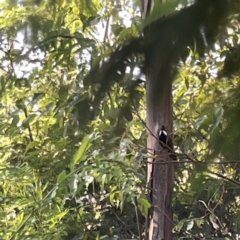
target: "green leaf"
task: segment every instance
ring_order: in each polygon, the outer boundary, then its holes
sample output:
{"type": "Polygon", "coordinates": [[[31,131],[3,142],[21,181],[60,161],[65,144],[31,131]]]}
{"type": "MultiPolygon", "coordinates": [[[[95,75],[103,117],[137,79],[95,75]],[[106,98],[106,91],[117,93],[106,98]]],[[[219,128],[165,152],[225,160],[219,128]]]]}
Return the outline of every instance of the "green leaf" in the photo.
{"type": "Polygon", "coordinates": [[[86,135],[83,140],[80,146],[75,155],[73,160],[74,164],[75,164],[83,160],[84,159],[84,155],[86,151],[90,145],[90,135],[86,135]]]}
{"type": "Polygon", "coordinates": [[[123,29],[124,29],[121,25],[117,24],[112,24],[111,28],[112,27],[113,34],[116,36],[118,36],[123,29]]]}
{"type": "Polygon", "coordinates": [[[139,208],[143,215],[146,216],[147,216],[148,212],[148,210],[151,206],[151,205],[147,199],[142,197],[141,196],[138,200],[139,208]]]}
{"type": "Polygon", "coordinates": [[[118,117],[119,109],[117,108],[111,107],[113,108],[109,109],[109,114],[112,119],[116,119],[118,117]]]}
{"type": "Polygon", "coordinates": [[[30,123],[34,122],[35,118],[36,120],[37,115],[36,114],[32,114],[28,116],[28,124],[32,124],[30,123]]]}
{"type": "Polygon", "coordinates": [[[125,28],[125,29],[120,32],[122,33],[120,33],[117,41],[121,42],[127,38],[127,36],[130,36],[131,34],[131,29],[129,28],[125,28]]]}
{"type": "Polygon", "coordinates": [[[92,68],[95,69],[99,68],[99,65],[102,58],[101,54],[100,56],[97,56],[93,59],[92,64],[92,68]]]}
{"type": "Polygon", "coordinates": [[[66,177],[66,172],[64,169],[57,177],[57,182],[58,184],[63,181],[66,177]]]}
{"type": "Polygon", "coordinates": [[[186,221],[182,220],[181,221],[177,223],[174,227],[172,231],[175,232],[180,232],[184,225],[184,222],[186,221]]]}
{"type": "Polygon", "coordinates": [[[17,125],[19,121],[20,120],[19,115],[14,115],[11,123],[11,127],[13,127],[17,126],[17,125]]]}
{"type": "Polygon", "coordinates": [[[202,228],[201,224],[202,225],[204,221],[204,219],[202,218],[197,218],[199,219],[195,219],[195,221],[198,227],[201,228],[202,228]]]}
{"type": "Polygon", "coordinates": [[[114,186],[111,190],[111,192],[109,196],[109,200],[112,205],[114,205],[114,200],[113,202],[116,193],[119,192],[117,190],[117,186],[114,186]]]}
{"type": "Polygon", "coordinates": [[[205,121],[206,117],[207,116],[200,116],[195,122],[195,123],[197,126],[197,127],[203,123],[205,121]]]}
{"type": "Polygon", "coordinates": [[[25,154],[29,151],[28,150],[33,148],[39,145],[39,142],[37,141],[32,141],[34,142],[30,142],[27,146],[24,154],[25,154]]]}
{"type": "Polygon", "coordinates": [[[112,206],[113,204],[114,206],[113,198],[114,200],[115,192],[112,193],[111,192],[109,196],[109,200],[112,206]]]}
{"type": "Polygon", "coordinates": [[[146,198],[142,198],[142,197],[138,199],[138,202],[148,209],[149,207],[150,209],[151,205],[147,199],[146,198]]]}
{"type": "Polygon", "coordinates": [[[59,97],[59,99],[64,100],[62,101],[66,101],[68,96],[68,87],[66,86],[61,86],[58,93],[59,97]]]}

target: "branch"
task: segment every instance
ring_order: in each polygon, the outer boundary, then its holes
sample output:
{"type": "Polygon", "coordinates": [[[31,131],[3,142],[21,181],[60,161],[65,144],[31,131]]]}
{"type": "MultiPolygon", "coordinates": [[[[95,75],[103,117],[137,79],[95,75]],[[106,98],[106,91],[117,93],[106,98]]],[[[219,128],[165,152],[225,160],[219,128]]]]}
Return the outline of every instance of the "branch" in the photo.
{"type": "MultiPolygon", "coordinates": [[[[34,141],[32,132],[29,122],[27,122],[27,127],[29,135],[29,138],[32,143],[34,141]]],[[[26,120],[28,117],[28,115],[26,107],[23,108],[24,113],[26,120]]]]}

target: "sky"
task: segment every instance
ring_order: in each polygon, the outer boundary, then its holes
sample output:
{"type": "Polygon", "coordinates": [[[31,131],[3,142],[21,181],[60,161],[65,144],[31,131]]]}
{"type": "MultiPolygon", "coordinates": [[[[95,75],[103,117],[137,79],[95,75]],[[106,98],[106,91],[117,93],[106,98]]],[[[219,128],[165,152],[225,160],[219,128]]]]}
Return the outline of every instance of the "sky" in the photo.
{"type": "MultiPolygon", "coordinates": [[[[20,61],[22,62],[14,66],[15,73],[18,78],[27,77],[30,75],[32,69],[38,67],[40,70],[41,66],[40,62],[36,62],[32,63],[27,61],[20,61]]],[[[17,50],[22,51],[22,54],[26,53],[32,46],[29,45],[24,42],[24,32],[20,31],[17,35],[16,39],[14,41],[14,49],[17,50]]],[[[106,19],[102,18],[96,26],[97,31],[93,35],[99,42],[104,41],[106,27],[107,21],[106,23],[106,19]]],[[[129,8],[128,6],[124,6],[122,10],[118,12],[119,17],[123,20],[123,24],[127,27],[130,27],[132,23],[131,19],[133,14],[140,14],[140,12],[130,14],[129,12],[129,8]]],[[[39,50],[33,52],[33,51],[29,54],[29,58],[32,60],[37,59],[39,60],[44,59],[44,54],[39,50]]],[[[114,18],[110,17],[109,22],[108,38],[107,40],[111,38],[111,26],[113,23],[113,19],[114,18]]],[[[87,50],[83,52],[84,54],[85,60],[89,61],[90,60],[90,56],[87,50]]],[[[3,63],[2,61],[2,66],[7,70],[9,65],[9,61],[4,61],[3,63]]],[[[7,39],[5,42],[6,47],[5,45],[4,51],[7,52],[9,49],[7,39]]],[[[103,7],[98,14],[101,15],[105,10],[103,7]]],[[[1,56],[2,58],[5,53],[1,52],[0,53],[0,58],[1,56]]],[[[6,0],[0,0],[0,3],[6,2],[6,0]]],[[[1,71],[0,74],[1,76],[1,71]]]]}

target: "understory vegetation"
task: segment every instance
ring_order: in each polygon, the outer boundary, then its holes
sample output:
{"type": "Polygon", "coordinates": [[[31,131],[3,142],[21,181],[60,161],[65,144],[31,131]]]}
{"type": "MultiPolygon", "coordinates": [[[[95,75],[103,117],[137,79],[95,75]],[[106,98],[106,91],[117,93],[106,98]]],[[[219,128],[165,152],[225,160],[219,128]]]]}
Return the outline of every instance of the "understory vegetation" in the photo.
{"type": "MultiPolygon", "coordinates": [[[[143,56],[138,54],[127,59],[123,71],[119,70],[111,74],[105,74],[105,67],[116,67],[109,57],[122,45],[139,36],[144,23],[155,20],[151,17],[142,23],[139,4],[130,0],[113,1],[63,0],[53,1],[35,0],[23,1],[6,0],[0,2],[0,157],[0,239],[73,239],[144,239],[145,220],[150,204],[147,193],[146,174],[148,151],[146,144],[147,134],[146,121],[145,77],[142,71],[143,56]],[[105,78],[106,86],[97,81],[98,77],[105,78]],[[91,71],[98,73],[90,76],[91,71]]],[[[174,193],[172,197],[172,206],[174,213],[174,233],[178,239],[237,239],[240,228],[240,47],[240,16],[236,9],[240,9],[239,1],[232,1],[232,8],[223,25],[219,26],[219,33],[212,43],[206,43],[204,29],[199,29],[205,48],[201,53],[191,46],[187,47],[185,56],[179,58],[173,83],[174,111],[174,146],[177,157],[175,168],[174,193]]],[[[157,11],[160,18],[174,13],[187,6],[188,1],[169,1],[163,2],[157,11]]]]}

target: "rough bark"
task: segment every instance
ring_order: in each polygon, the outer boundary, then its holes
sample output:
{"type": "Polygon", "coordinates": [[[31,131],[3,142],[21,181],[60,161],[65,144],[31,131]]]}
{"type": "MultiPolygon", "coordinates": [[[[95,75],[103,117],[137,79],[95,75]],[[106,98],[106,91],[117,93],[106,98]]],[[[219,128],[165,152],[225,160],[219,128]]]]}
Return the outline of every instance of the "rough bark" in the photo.
{"type": "MultiPolygon", "coordinates": [[[[147,180],[150,192],[149,195],[152,206],[149,212],[146,222],[146,239],[153,240],[158,240],[163,239],[168,240],[172,240],[173,214],[171,208],[171,196],[173,189],[173,175],[174,173],[173,164],[169,162],[168,152],[161,147],[158,140],[158,133],[161,126],[164,125],[168,133],[173,133],[173,121],[172,98],[172,84],[170,64],[172,59],[169,55],[171,47],[171,43],[166,47],[170,50],[169,52],[162,46],[152,46],[155,48],[150,51],[156,53],[150,53],[150,59],[147,59],[147,86],[146,90],[147,94],[147,120],[148,134],[147,145],[150,155],[157,157],[148,159],[147,180]]],[[[149,13],[151,6],[151,0],[143,0],[143,18],[145,18],[149,13]]]]}
{"type": "MultiPolygon", "coordinates": [[[[162,61],[165,60],[170,60],[167,56],[168,52],[164,51],[166,55],[156,56],[152,60],[147,79],[147,125],[149,132],[147,143],[147,146],[150,152],[156,158],[149,158],[147,180],[149,184],[150,194],[150,200],[152,204],[147,221],[146,227],[148,239],[151,240],[161,240],[159,239],[171,240],[172,236],[171,232],[173,225],[173,216],[171,208],[171,196],[173,189],[173,179],[174,169],[169,157],[168,150],[162,148],[157,139],[159,129],[163,124],[169,134],[173,132],[173,121],[172,98],[172,83],[170,74],[169,63],[162,61]],[[164,84],[161,89],[161,82],[164,82],[164,84]]],[[[172,133],[171,135],[168,137],[172,137],[172,133]]]]}

